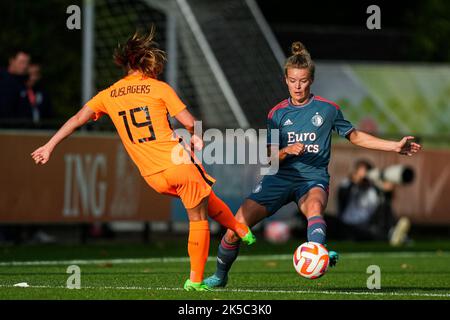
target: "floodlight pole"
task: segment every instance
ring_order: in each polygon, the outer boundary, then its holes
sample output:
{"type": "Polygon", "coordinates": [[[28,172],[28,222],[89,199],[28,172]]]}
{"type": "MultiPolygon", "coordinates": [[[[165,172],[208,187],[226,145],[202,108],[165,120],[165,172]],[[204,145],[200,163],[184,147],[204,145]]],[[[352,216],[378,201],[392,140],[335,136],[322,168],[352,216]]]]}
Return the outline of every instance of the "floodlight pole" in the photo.
{"type": "Polygon", "coordinates": [[[82,23],[82,82],[81,86],[82,90],[81,101],[81,105],[83,105],[92,98],[94,85],[94,28],[95,6],[95,0],[83,0],[82,23]]]}
{"type": "Polygon", "coordinates": [[[270,26],[261,11],[256,1],[254,0],[245,0],[245,1],[263,34],[281,68],[284,69],[284,65],[286,57],[277,40],[270,26]]]}
{"type": "Polygon", "coordinates": [[[167,67],[167,81],[172,87],[177,92],[177,77],[178,65],[177,61],[178,57],[177,44],[177,35],[176,30],[177,26],[175,14],[169,12],[167,15],[167,26],[166,30],[167,48],[167,60],[168,58],[167,67]]]}

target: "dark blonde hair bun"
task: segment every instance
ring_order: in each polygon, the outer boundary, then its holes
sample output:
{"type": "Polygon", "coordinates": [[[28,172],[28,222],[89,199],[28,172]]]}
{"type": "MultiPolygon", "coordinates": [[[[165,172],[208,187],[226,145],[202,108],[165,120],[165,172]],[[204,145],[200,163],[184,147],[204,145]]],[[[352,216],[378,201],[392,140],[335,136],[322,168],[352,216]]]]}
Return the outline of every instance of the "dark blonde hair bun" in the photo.
{"type": "Polygon", "coordinates": [[[311,79],[314,79],[315,71],[315,65],[308,51],[304,45],[300,41],[296,41],[292,43],[291,48],[292,56],[288,57],[285,63],[284,70],[285,68],[285,75],[287,75],[287,70],[291,68],[308,69],[310,73],[311,79]]]}
{"type": "Polygon", "coordinates": [[[307,48],[299,41],[295,41],[297,42],[293,42],[291,46],[291,51],[293,55],[301,55],[308,54],[309,56],[309,52],[305,49],[307,48]]]}

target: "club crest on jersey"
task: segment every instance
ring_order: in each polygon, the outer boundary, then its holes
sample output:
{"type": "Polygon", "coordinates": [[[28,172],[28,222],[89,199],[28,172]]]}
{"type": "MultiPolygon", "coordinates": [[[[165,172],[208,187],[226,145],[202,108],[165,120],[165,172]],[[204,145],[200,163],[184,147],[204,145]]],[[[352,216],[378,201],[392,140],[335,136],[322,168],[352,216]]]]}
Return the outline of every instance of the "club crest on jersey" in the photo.
{"type": "Polygon", "coordinates": [[[319,127],[323,124],[324,120],[322,116],[317,112],[312,118],[311,121],[314,126],[319,127]]]}

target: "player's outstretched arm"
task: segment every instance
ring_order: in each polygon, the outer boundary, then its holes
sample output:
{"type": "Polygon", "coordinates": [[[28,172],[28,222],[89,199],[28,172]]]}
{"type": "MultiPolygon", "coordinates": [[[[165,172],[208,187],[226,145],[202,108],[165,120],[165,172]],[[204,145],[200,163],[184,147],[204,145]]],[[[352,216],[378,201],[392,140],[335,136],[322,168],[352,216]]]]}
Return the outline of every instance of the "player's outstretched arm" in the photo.
{"type": "Polygon", "coordinates": [[[387,140],[376,137],[364,132],[357,130],[353,130],[348,137],[350,141],[354,144],[365,148],[386,151],[396,152],[401,154],[410,156],[417,152],[421,149],[421,145],[412,141],[415,138],[412,136],[407,136],[403,137],[400,141],[395,141],[387,140]]]}
{"type": "Polygon", "coordinates": [[[36,164],[43,164],[47,163],[53,150],[56,146],[60,142],[71,134],[79,127],[85,124],[91,118],[94,112],[86,105],[81,109],[64,124],[52,137],[45,145],[40,147],[30,154],[31,155],[36,164]]]}

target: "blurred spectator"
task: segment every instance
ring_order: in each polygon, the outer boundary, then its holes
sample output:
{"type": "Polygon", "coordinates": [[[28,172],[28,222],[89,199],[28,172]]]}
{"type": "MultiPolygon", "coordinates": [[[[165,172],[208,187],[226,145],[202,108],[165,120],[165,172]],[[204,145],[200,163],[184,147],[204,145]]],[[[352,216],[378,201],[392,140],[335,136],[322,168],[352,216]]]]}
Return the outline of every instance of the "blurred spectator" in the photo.
{"type": "Polygon", "coordinates": [[[26,82],[27,91],[26,92],[27,97],[27,101],[29,105],[29,116],[32,120],[34,124],[39,124],[43,120],[47,119],[51,119],[53,115],[51,103],[50,99],[47,93],[43,88],[40,82],[41,78],[41,66],[35,63],[29,64],[28,73],[28,78],[26,82]]]}
{"type": "Polygon", "coordinates": [[[9,61],[7,69],[0,70],[0,119],[11,119],[26,118],[27,116],[26,99],[25,101],[26,93],[26,86],[25,84],[28,77],[28,71],[30,60],[30,54],[24,50],[15,50],[9,58],[9,61]]]}
{"type": "Polygon", "coordinates": [[[338,209],[337,220],[332,222],[336,227],[336,236],[342,239],[357,240],[386,240],[389,236],[389,230],[395,223],[390,205],[392,196],[392,192],[394,185],[389,183],[383,184],[375,184],[368,176],[369,171],[373,169],[373,165],[367,160],[361,159],[356,161],[353,169],[348,178],[344,179],[339,185],[337,195],[337,201],[338,209]]]}
{"type": "Polygon", "coordinates": [[[399,245],[405,242],[409,228],[409,220],[405,217],[397,221],[392,209],[392,203],[394,192],[396,185],[394,182],[373,177],[372,173],[376,171],[368,160],[360,159],[355,164],[353,169],[348,178],[344,179],[339,185],[337,195],[337,202],[338,208],[337,221],[332,221],[336,229],[336,236],[342,239],[357,240],[390,240],[391,245],[399,245]]]}

